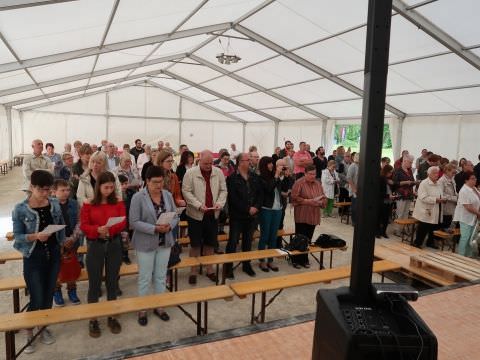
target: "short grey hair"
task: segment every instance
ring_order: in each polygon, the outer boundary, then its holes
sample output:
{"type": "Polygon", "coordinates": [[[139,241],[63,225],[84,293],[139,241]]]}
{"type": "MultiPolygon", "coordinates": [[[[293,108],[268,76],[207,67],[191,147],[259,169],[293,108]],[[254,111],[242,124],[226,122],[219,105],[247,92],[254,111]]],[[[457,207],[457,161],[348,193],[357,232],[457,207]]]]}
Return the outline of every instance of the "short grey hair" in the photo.
{"type": "Polygon", "coordinates": [[[435,171],[439,172],[440,170],[441,169],[437,166],[432,166],[428,168],[427,171],[427,175],[431,175],[430,174],[435,171]]]}

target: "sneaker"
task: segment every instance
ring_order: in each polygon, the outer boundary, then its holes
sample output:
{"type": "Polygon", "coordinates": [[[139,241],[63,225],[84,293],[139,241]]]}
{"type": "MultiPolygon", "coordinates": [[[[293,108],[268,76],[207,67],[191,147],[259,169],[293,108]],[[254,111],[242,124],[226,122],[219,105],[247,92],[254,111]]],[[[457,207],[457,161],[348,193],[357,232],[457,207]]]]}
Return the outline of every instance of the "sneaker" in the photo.
{"type": "MultiPolygon", "coordinates": [[[[31,354],[35,352],[35,346],[33,342],[26,346],[23,352],[26,354],[31,354]]],[[[27,335],[27,343],[31,341],[33,339],[33,335],[29,335],[28,337],[27,335]]]]}
{"type": "Polygon", "coordinates": [[[44,328],[40,335],[40,340],[43,344],[50,345],[54,343],[55,343],[55,338],[48,328],[44,328]]]}
{"type": "Polygon", "coordinates": [[[118,287],[116,293],[117,297],[121,297],[123,295],[123,291],[118,287]]]}
{"type": "Polygon", "coordinates": [[[65,306],[65,301],[64,303],[63,295],[61,290],[56,290],[53,295],[54,305],[56,307],[61,307],[65,306]]]}
{"type": "Polygon", "coordinates": [[[195,285],[197,282],[197,276],[195,275],[191,275],[190,274],[189,279],[188,281],[190,285],[195,285]]]}
{"type": "Polygon", "coordinates": [[[73,305],[77,305],[80,304],[80,300],[77,295],[76,289],[70,289],[72,290],[68,290],[68,297],[70,301],[73,305]]]}
{"type": "Polygon", "coordinates": [[[121,331],[121,326],[117,320],[118,319],[116,319],[112,317],[108,317],[108,319],[107,323],[110,330],[113,334],[119,334],[121,331]]]}
{"type": "Polygon", "coordinates": [[[126,265],[130,265],[131,263],[131,261],[128,255],[123,257],[123,261],[126,265]]]}
{"type": "Polygon", "coordinates": [[[97,338],[101,336],[101,330],[99,326],[99,324],[97,320],[90,320],[89,325],[89,336],[93,338],[97,338]]]}

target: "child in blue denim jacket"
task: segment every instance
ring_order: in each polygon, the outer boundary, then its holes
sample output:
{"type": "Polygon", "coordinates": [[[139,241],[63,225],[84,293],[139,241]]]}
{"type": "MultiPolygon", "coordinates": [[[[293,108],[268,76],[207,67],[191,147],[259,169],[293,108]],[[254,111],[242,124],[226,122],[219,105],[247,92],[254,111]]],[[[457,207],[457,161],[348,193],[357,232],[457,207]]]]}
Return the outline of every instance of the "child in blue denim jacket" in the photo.
{"type": "MultiPolygon", "coordinates": [[[[60,247],[65,240],[65,230],[49,233],[41,232],[49,225],[63,225],[64,221],[58,200],[48,197],[54,181],[52,174],[44,170],[37,170],[32,173],[30,183],[30,194],[28,198],[15,206],[12,214],[13,230],[15,238],[14,247],[23,254],[23,272],[26,286],[30,296],[28,311],[32,311],[51,308],[53,295],[60,266],[60,247]]],[[[56,341],[49,330],[45,328],[41,333],[40,341],[46,344],[51,344],[56,341]]],[[[25,353],[31,353],[35,350],[31,341],[33,336],[33,328],[27,331],[29,345],[25,349],[25,353]]]]}

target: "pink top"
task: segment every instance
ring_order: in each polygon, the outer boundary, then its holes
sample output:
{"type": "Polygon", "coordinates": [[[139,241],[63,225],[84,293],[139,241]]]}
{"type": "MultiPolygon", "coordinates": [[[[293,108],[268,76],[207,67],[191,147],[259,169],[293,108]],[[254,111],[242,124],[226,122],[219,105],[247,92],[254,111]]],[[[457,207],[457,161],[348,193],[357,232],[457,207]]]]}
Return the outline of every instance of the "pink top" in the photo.
{"type": "Polygon", "coordinates": [[[295,174],[300,173],[305,173],[305,169],[303,166],[299,166],[297,165],[300,160],[311,160],[311,155],[306,151],[298,151],[293,155],[294,165],[294,172],[295,174]]]}

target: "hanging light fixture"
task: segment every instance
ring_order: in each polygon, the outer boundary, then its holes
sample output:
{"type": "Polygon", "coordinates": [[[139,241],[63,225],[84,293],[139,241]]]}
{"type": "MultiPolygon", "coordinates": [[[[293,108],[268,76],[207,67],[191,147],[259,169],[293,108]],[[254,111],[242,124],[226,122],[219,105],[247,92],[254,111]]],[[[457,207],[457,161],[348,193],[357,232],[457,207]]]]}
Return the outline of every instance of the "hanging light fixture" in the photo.
{"type": "Polygon", "coordinates": [[[222,47],[223,52],[216,55],[217,61],[221,64],[229,65],[232,63],[237,63],[242,59],[234,53],[231,47],[230,42],[230,38],[225,49],[223,45],[220,38],[219,37],[219,42],[221,47],[222,47]]]}

